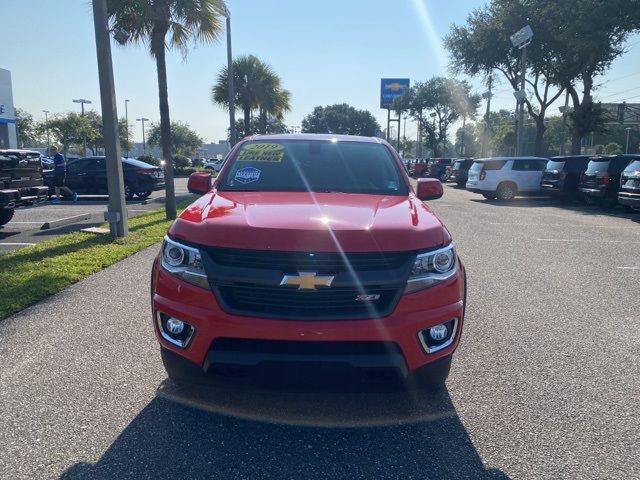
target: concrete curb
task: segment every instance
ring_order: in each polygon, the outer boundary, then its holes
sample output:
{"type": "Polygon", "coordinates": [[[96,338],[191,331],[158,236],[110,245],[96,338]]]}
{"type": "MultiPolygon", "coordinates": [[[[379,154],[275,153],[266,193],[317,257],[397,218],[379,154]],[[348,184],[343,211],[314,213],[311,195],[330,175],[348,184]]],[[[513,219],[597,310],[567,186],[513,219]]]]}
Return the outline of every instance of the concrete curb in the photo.
{"type": "Polygon", "coordinates": [[[61,227],[61,226],[65,226],[84,220],[89,220],[93,214],[87,213],[85,214],[77,215],[56,220],[48,222],[43,223],[40,229],[44,230],[61,227]]]}

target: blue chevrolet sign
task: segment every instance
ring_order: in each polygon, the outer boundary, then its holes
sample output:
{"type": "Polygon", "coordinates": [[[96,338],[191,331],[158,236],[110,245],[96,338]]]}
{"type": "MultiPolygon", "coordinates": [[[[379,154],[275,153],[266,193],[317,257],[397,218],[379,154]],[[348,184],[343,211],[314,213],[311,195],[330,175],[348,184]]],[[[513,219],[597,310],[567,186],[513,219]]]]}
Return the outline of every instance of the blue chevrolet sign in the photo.
{"type": "Polygon", "coordinates": [[[381,88],[380,107],[384,109],[390,109],[392,106],[393,99],[402,95],[410,86],[410,79],[381,79],[381,88]]]}

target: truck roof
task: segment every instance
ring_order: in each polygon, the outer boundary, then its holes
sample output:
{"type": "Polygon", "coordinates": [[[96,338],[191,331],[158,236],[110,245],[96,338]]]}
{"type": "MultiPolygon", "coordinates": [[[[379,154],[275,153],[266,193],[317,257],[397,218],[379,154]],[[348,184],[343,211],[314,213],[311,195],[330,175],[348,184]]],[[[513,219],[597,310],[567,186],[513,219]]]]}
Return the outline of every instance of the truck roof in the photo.
{"type": "Polygon", "coordinates": [[[334,139],[338,141],[365,142],[368,143],[383,143],[382,139],[375,137],[370,137],[350,135],[334,134],[322,134],[302,133],[300,134],[278,134],[260,135],[260,134],[247,137],[243,140],[326,140],[330,140],[334,139]]]}

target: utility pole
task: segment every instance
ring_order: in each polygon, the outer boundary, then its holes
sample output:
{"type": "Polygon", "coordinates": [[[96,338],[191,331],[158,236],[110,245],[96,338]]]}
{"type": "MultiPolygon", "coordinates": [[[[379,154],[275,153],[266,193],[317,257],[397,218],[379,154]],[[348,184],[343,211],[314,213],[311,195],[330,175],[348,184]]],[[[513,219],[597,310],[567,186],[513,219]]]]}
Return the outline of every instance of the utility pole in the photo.
{"type": "MultiPolygon", "coordinates": [[[[81,105],[81,115],[83,118],[85,114],[84,107],[85,104],[89,104],[93,103],[89,100],[84,99],[80,98],[82,99],[72,99],[73,103],[80,103],[81,105]]],[[[83,135],[83,147],[82,156],[84,157],[86,154],[86,136],[83,135]]]]}
{"type": "Polygon", "coordinates": [[[627,127],[625,128],[626,132],[626,144],[625,153],[628,154],[629,152],[629,143],[631,127],[627,127]]]}
{"type": "Polygon", "coordinates": [[[568,114],[569,92],[567,88],[565,98],[565,102],[564,107],[559,108],[563,116],[562,127],[562,131],[560,149],[560,155],[564,155],[565,144],[566,126],[566,119],[568,114]]]}
{"type": "Polygon", "coordinates": [[[231,33],[231,25],[230,12],[225,5],[223,14],[226,18],[227,50],[227,58],[228,66],[227,64],[228,82],[228,93],[230,132],[230,146],[233,147],[237,142],[237,135],[235,121],[235,102],[234,79],[232,54],[231,33]]]}
{"type": "Polygon", "coordinates": [[[128,104],[130,101],[129,99],[125,99],[125,110],[126,130],[126,143],[127,147],[126,152],[126,158],[129,158],[129,146],[130,138],[129,133],[128,112],[128,104]]]}
{"type": "Polygon", "coordinates": [[[125,205],[123,175],[119,139],[119,132],[113,72],[109,31],[107,17],[107,9],[106,0],[93,0],[93,9],[97,56],[105,147],[109,200],[108,209],[105,213],[105,220],[109,223],[111,235],[124,238],[128,233],[128,217],[125,205]]]}
{"type": "Polygon", "coordinates": [[[46,136],[47,138],[47,147],[51,146],[50,145],[49,127],[48,124],[48,113],[51,113],[47,110],[42,110],[42,111],[45,115],[46,136]]]}
{"type": "Polygon", "coordinates": [[[526,97],[525,85],[526,65],[526,48],[531,42],[533,36],[533,32],[530,26],[527,25],[509,37],[515,48],[522,50],[521,65],[520,87],[519,91],[513,93],[518,102],[517,117],[518,117],[517,130],[516,156],[520,156],[523,154],[524,136],[524,113],[526,97]]]}
{"type": "Polygon", "coordinates": [[[145,122],[150,120],[147,118],[143,117],[141,118],[137,118],[136,121],[140,121],[142,124],[143,147],[143,153],[146,153],[146,148],[145,129],[145,122]]]}
{"type": "Polygon", "coordinates": [[[492,95],[492,73],[490,73],[488,77],[488,91],[481,95],[487,100],[487,101],[483,134],[481,149],[481,157],[485,157],[487,155],[488,135],[490,127],[490,107],[492,95]]]}
{"type": "Polygon", "coordinates": [[[467,115],[463,115],[463,121],[461,139],[461,144],[460,155],[461,157],[464,156],[465,136],[466,116],[467,115]]]}

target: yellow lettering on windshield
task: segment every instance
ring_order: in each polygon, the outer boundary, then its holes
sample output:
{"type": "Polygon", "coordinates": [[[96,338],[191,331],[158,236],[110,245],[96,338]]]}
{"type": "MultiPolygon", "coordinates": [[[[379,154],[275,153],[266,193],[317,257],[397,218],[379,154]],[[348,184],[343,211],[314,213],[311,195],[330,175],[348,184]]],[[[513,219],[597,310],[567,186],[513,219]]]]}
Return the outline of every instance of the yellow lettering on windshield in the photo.
{"type": "Polygon", "coordinates": [[[244,146],[240,151],[237,158],[237,161],[253,162],[269,162],[280,163],[284,156],[284,148],[282,144],[262,143],[252,143],[244,146]]]}

